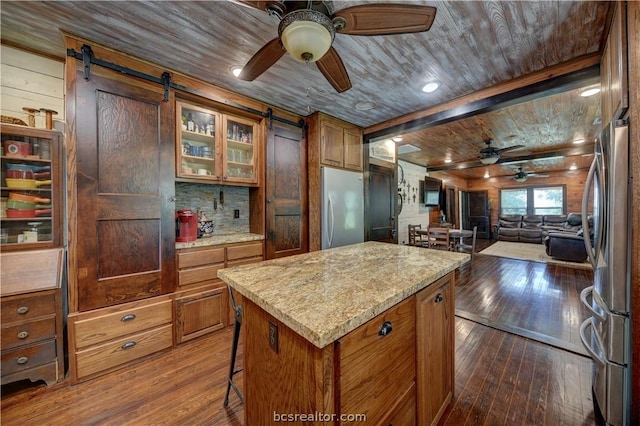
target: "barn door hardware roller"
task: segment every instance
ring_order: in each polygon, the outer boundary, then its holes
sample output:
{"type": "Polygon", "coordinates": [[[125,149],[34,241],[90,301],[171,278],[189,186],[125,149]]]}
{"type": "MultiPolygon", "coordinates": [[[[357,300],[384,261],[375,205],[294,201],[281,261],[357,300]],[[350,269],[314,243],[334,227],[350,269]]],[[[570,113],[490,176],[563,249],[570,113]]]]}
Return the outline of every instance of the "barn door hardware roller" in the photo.
{"type": "Polygon", "coordinates": [[[84,44],[81,48],[81,52],[77,52],[71,48],[67,49],[67,56],[73,57],[78,60],[82,60],[83,64],[83,76],[86,81],[90,81],[90,72],[91,64],[97,65],[124,74],[129,75],[148,81],[162,85],[164,89],[164,101],[169,102],[169,92],[171,88],[176,88],[176,86],[172,84],[170,74],[165,71],[160,78],[144,73],[110,62],[99,59],[94,56],[91,46],[84,44]]]}

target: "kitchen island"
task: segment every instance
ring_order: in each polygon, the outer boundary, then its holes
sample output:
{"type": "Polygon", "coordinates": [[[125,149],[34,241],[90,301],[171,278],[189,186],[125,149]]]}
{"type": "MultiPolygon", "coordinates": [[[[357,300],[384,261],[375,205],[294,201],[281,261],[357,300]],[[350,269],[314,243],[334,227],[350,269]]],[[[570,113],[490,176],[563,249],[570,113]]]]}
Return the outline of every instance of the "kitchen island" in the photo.
{"type": "Polygon", "coordinates": [[[357,424],[365,415],[368,424],[430,424],[437,421],[450,401],[453,393],[453,358],[454,270],[470,261],[470,256],[466,254],[373,242],[359,244],[220,270],[217,275],[243,296],[245,340],[244,338],[245,424],[269,424],[284,420],[310,421],[315,424],[357,424]]]}

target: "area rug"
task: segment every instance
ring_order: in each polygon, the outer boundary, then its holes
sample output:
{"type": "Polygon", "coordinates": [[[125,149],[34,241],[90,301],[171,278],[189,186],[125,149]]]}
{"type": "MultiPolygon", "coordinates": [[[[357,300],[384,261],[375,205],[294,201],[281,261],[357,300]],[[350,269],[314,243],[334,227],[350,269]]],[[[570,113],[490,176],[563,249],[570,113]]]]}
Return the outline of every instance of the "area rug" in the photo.
{"type": "Polygon", "coordinates": [[[581,263],[558,260],[551,257],[546,254],[544,244],[499,241],[479,252],[481,254],[508,258],[525,260],[548,263],[559,264],[572,267],[593,269],[588,261],[581,263]]]}

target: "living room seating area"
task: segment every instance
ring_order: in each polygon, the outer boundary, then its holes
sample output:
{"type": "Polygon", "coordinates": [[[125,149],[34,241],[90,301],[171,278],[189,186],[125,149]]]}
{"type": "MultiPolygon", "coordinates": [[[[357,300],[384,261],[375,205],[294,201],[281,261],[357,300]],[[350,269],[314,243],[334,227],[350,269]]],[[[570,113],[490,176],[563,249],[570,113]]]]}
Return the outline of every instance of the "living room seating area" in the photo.
{"type": "Polygon", "coordinates": [[[494,227],[494,237],[498,240],[516,242],[542,243],[550,232],[557,231],[575,233],[582,229],[582,217],[580,213],[570,213],[567,215],[500,215],[498,222],[494,227]]]}

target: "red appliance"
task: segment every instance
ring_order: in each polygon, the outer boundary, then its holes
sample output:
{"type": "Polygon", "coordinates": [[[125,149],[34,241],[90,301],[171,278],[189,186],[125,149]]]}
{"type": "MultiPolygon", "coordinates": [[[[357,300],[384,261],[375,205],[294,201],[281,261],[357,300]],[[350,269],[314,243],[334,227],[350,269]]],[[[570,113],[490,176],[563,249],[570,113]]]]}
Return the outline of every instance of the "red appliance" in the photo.
{"type": "Polygon", "coordinates": [[[188,210],[180,210],[176,212],[176,242],[189,242],[196,241],[198,228],[198,218],[195,212],[188,210]]]}

